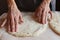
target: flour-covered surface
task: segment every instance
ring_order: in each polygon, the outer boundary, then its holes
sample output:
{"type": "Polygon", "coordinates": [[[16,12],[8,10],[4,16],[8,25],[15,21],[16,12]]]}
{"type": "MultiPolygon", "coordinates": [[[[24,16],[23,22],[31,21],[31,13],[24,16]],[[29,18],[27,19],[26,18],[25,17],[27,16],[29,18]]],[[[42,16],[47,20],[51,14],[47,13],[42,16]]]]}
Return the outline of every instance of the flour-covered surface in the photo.
{"type": "Polygon", "coordinates": [[[58,34],[60,35],[60,13],[56,13],[58,12],[54,13],[53,14],[52,20],[49,22],[51,28],[58,34]]]}
{"type": "Polygon", "coordinates": [[[3,40],[60,40],[60,36],[56,35],[51,29],[47,28],[47,30],[43,33],[39,35],[41,36],[37,37],[15,37],[11,35],[7,34],[9,33],[4,32],[3,31],[0,39],[3,40]]]}
{"type": "Polygon", "coordinates": [[[38,36],[40,37],[15,37],[9,34],[4,31],[1,31],[5,29],[2,29],[4,28],[0,29],[0,37],[1,35],[0,39],[3,40],[60,40],[60,36],[55,34],[50,28],[46,28],[48,29],[43,33],[38,36]]]}
{"type": "Polygon", "coordinates": [[[39,36],[44,30],[45,32],[46,27],[47,29],[48,24],[41,24],[35,21],[32,17],[32,13],[28,14],[30,13],[27,14],[27,13],[24,14],[23,12],[23,18],[24,22],[23,23],[18,25],[17,30],[17,32],[11,32],[13,33],[8,32],[13,35],[22,37],[31,36],[39,36]]]}
{"type": "MultiPolygon", "coordinates": [[[[12,35],[20,37],[25,37],[30,36],[28,37],[33,36],[38,36],[43,32],[45,31],[48,25],[46,24],[41,24],[35,21],[32,16],[34,14],[32,13],[22,13],[24,22],[23,23],[18,25],[17,30],[17,32],[9,32],[10,35],[12,35]]],[[[4,28],[0,28],[1,34],[5,32],[6,33],[7,33],[5,29],[4,31],[4,28]],[[3,32],[2,33],[2,31],[3,31],[3,32]]],[[[1,19],[5,18],[6,17],[6,13],[5,15],[3,14],[0,18],[1,19]]],[[[0,19],[0,21],[1,21],[1,20],[0,19]]],[[[4,27],[5,27],[5,26],[4,25],[4,27]]]]}

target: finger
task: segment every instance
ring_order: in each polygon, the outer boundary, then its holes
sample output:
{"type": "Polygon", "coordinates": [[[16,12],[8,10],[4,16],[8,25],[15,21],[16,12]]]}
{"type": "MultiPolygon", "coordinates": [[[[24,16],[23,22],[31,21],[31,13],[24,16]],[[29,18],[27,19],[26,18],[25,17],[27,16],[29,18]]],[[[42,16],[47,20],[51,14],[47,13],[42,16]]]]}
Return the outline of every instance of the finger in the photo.
{"type": "Polygon", "coordinates": [[[47,11],[45,14],[45,25],[47,21],[47,11]]]}
{"type": "Polygon", "coordinates": [[[7,27],[6,27],[8,32],[12,31],[10,29],[10,19],[7,19],[7,27]]]}
{"type": "Polygon", "coordinates": [[[13,19],[15,20],[15,33],[17,31],[18,21],[18,19],[17,18],[13,19]]]}
{"type": "Polygon", "coordinates": [[[42,11],[41,7],[38,11],[38,15],[37,16],[41,17],[42,11]]]}
{"type": "Polygon", "coordinates": [[[46,20],[45,16],[46,18],[46,11],[44,10],[42,14],[42,19],[41,17],[42,21],[41,19],[42,24],[45,24],[46,20]]]}
{"type": "Polygon", "coordinates": [[[42,9],[40,9],[38,15],[39,22],[41,22],[42,14],[42,9]]]}
{"type": "Polygon", "coordinates": [[[11,32],[10,27],[10,25],[8,25],[8,32],[11,32]]]}
{"type": "Polygon", "coordinates": [[[10,18],[11,23],[10,21],[11,28],[11,32],[15,32],[15,26],[14,17],[11,13],[11,20],[10,18]]]}
{"type": "Polygon", "coordinates": [[[42,21],[42,17],[43,11],[41,8],[40,13],[40,23],[42,21]]]}
{"type": "Polygon", "coordinates": [[[35,16],[37,17],[41,16],[38,14],[40,14],[42,9],[41,8],[37,8],[35,12],[35,16]]]}
{"type": "Polygon", "coordinates": [[[10,22],[10,16],[11,16],[8,12],[7,17],[7,27],[6,27],[8,32],[11,32],[11,28],[10,25],[11,27],[10,22]]]}
{"type": "Polygon", "coordinates": [[[23,20],[22,16],[19,16],[19,22],[20,24],[24,21],[23,20]]]}
{"type": "Polygon", "coordinates": [[[2,24],[1,27],[2,27],[6,24],[7,20],[8,19],[5,19],[2,24]]]}
{"type": "Polygon", "coordinates": [[[50,16],[51,14],[51,20],[52,18],[52,11],[49,11],[50,16]]]}
{"type": "Polygon", "coordinates": [[[41,20],[42,25],[44,21],[43,22],[44,18],[45,14],[44,16],[45,11],[44,10],[42,11],[41,20]]]}

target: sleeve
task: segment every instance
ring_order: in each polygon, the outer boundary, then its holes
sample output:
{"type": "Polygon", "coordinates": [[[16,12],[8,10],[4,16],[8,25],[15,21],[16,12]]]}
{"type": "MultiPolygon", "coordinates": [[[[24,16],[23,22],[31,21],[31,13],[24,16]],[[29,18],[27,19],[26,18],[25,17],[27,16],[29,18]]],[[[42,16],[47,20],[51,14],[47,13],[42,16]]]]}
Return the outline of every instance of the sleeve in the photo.
{"type": "Polygon", "coordinates": [[[56,0],[52,0],[51,2],[51,6],[53,7],[51,7],[52,11],[55,11],[56,9],[56,0]]]}

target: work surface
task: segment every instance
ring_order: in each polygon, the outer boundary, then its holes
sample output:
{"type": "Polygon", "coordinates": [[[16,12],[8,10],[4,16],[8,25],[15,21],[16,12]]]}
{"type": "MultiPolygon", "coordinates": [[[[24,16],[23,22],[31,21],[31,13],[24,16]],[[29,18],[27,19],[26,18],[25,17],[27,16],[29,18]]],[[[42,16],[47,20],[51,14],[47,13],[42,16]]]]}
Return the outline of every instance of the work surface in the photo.
{"type": "MultiPolygon", "coordinates": [[[[41,33],[39,37],[15,37],[6,33],[0,32],[0,36],[1,34],[2,36],[0,39],[3,40],[60,40],[60,36],[56,34],[48,27],[44,33],[43,31],[42,35],[41,33]]],[[[60,12],[53,12],[56,13],[60,13],[60,12]]],[[[29,12],[28,11],[28,13],[29,13],[29,12]]]]}

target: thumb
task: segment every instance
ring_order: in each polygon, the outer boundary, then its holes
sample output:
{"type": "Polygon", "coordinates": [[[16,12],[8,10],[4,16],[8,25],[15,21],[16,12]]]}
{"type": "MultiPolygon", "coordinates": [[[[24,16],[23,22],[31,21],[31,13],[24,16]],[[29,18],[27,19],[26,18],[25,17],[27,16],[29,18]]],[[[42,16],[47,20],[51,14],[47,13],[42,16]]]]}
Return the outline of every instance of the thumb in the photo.
{"type": "Polygon", "coordinates": [[[2,23],[1,26],[2,27],[6,24],[7,20],[6,18],[2,23]]]}

